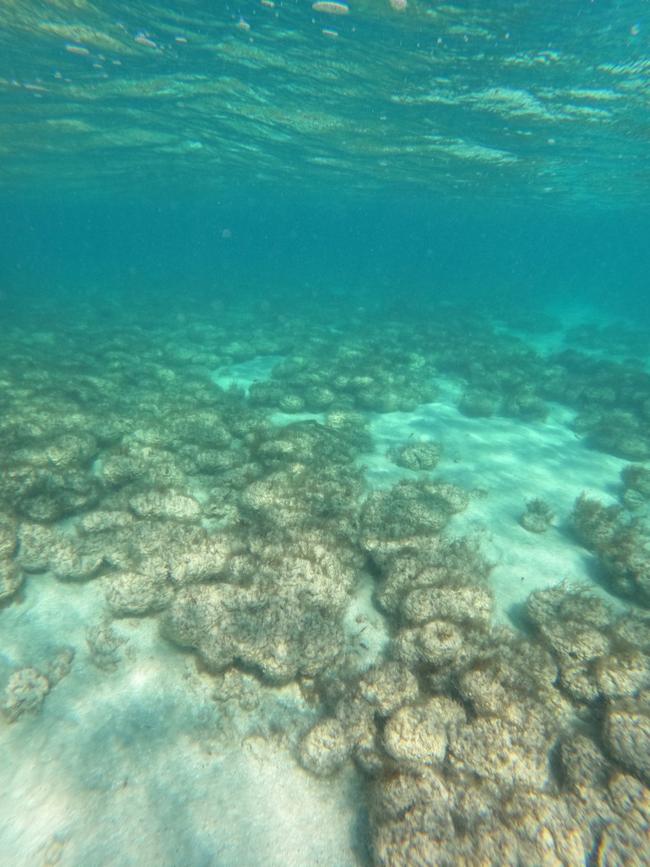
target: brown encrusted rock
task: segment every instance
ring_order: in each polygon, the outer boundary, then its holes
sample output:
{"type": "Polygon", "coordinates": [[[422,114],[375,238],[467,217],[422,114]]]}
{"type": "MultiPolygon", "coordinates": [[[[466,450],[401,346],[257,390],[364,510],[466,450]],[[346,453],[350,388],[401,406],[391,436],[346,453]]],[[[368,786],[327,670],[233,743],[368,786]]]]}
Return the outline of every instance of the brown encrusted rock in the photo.
{"type": "Polygon", "coordinates": [[[99,552],[107,564],[117,571],[139,572],[157,579],[165,575],[174,586],[213,579],[221,576],[233,555],[241,548],[241,542],[224,532],[210,536],[202,527],[190,524],[156,520],[135,519],[132,525],[116,532],[110,531],[94,533],[84,537],[84,549],[99,552]]]}
{"type": "Polygon", "coordinates": [[[361,544],[381,564],[390,552],[418,545],[418,541],[439,533],[447,524],[452,515],[464,510],[468,505],[469,497],[463,490],[447,483],[420,481],[401,481],[388,490],[372,492],[364,503],[361,516],[361,544]]]}
{"type": "Polygon", "coordinates": [[[613,645],[631,646],[650,656],[650,613],[644,613],[629,610],[614,623],[611,632],[613,645]]]}
{"type": "Polygon", "coordinates": [[[540,534],[546,532],[553,521],[554,515],[549,505],[541,499],[537,498],[530,501],[526,504],[526,511],[520,516],[519,521],[520,525],[529,532],[540,534]]]}
{"type": "Polygon", "coordinates": [[[433,620],[445,620],[460,624],[467,624],[485,627],[489,626],[492,610],[492,595],[487,588],[466,586],[468,587],[422,587],[412,590],[405,598],[402,604],[402,613],[405,620],[414,625],[420,625],[433,620]]]}
{"type": "Polygon", "coordinates": [[[9,722],[13,722],[24,713],[35,713],[39,711],[45,697],[51,688],[47,677],[36,669],[31,667],[27,667],[14,672],[11,676],[5,690],[0,708],[9,722]]]}
{"type": "Polygon", "coordinates": [[[17,546],[17,523],[13,517],[9,514],[0,512],[0,560],[8,560],[13,557],[16,552],[17,546]]]}
{"type": "Polygon", "coordinates": [[[591,789],[601,789],[607,781],[610,765],[594,740],[586,735],[579,733],[575,733],[561,743],[559,754],[564,784],[576,792],[588,795],[591,789]]]}
{"type": "Polygon", "coordinates": [[[401,764],[434,764],[444,761],[447,745],[447,731],[449,727],[465,721],[465,712],[461,705],[443,696],[433,698],[421,705],[407,705],[400,708],[388,719],[383,734],[384,746],[389,755],[401,764]]]}
{"type": "Polygon", "coordinates": [[[61,680],[69,674],[75,657],[75,652],[74,648],[68,647],[62,647],[56,651],[53,657],[49,660],[44,672],[50,684],[50,689],[54,688],[61,680]]]}
{"type": "Polygon", "coordinates": [[[442,777],[432,768],[423,768],[415,773],[406,772],[383,777],[373,786],[370,807],[372,835],[373,863],[387,867],[426,867],[451,863],[448,857],[455,840],[451,809],[452,804],[449,792],[442,777]]]}
{"type": "Polygon", "coordinates": [[[366,672],[359,682],[358,690],[360,695],[382,716],[388,716],[403,704],[411,703],[417,699],[419,690],[416,676],[404,666],[396,662],[387,662],[366,672]]]}
{"type": "Polygon", "coordinates": [[[581,586],[573,587],[562,584],[532,593],[528,598],[526,605],[527,615],[535,625],[544,642],[560,662],[566,680],[565,669],[574,669],[609,653],[611,648],[608,633],[614,618],[607,605],[581,586]]]}
{"type": "Polygon", "coordinates": [[[383,733],[383,743],[387,753],[398,762],[405,764],[435,764],[443,761],[447,747],[447,736],[444,727],[438,725],[422,706],[409,705],[401,708],[389,718],[383,733]]]}
{"type": "Polygon", "coordinates": [[[256,668],[265,678],[275,682],[285,682],[299,675],[314,676],[331,664],[339,654],[343,645],[343,633],[337,612],[314,607],[290,593],[282,593],[279,587],[264,589],[257,587],[244,588],[226,584],[185,586],[177,594],[162,621],[163,635],[180,645],[195,648],[208,668],[213,671],[220,671],[236,663],[256,668]]]}
{"type": "Polygon", "coordinates": [[[14,594],[19,588],[23,581],[23,573],[17,564],[12,560],[4,558],[0,560],[0,601],[8,598],[14,594]]]}
{"type": "Polygon", "coordinates": [[[26,572],[41,572],[50,569],[56,577],[65,580],[86,580],[95,576],[103,567],[103,553],[89,545],[74,531],[66,531],[40,525],[23,523],[19,529],[20,547],[17,560],[26,572]]]}
{"type": "Polygon", "coordinates": [[[494,415],[497,410],[499,403],[499,395],[486,390],[476,388],[470,389],[463,394],[458,404],[458,408],[461,413],[469,417],[486,417],[494,415]]]}
{"type": "Polygon", "coordinates": [[[84,510],[93,506],[99,498],[99,485],[96,479],[88,472],[73,467],[65,469],[32,469],[21,493],[14,501],[16,512],[29,520],[41,523],[52,523],[64,517],[84,510]]]}
{"type": "Polygon", "coordinates": [[[650,825],[650,789],[634,776],[626,773],[616,773],[609,781],[607,792],[607,800],[615,812],[613,819],[602,829],[596,854],[596,863],[601,867],[620,867],[620,865],[637,865],[646,864],[643,858],[648,846],[648,829],[650,825]]]}
{"type": "Polygon", "coordinates": [[[440,665],[451,661],[456,657],[463,644],[463,632],[455,625],[444,620],[435,620],[427,623],[417,631],[416,643],[422,660],[433,665],[440,665]]]}
{"type": "Polygon", "coordinates": [[[501,799],[498,812],[499,822],[493,821],[476,836],[467,864],[542,865],[569,865],[579,867],[587,863],[592,845],[592,839],[589,828],[576,817],[576,809],[564,800],[541,792],[515,790],[501,799]]]}
{"type": "Polygon", "coordinates": [[[135,572],[122,572],[109,577],[107,581],[106,600],[110,610],[116,617],[140,616],[161,610],[167,606],[171,600],[174,592],[172,584],[165,573],[160,574],[156,577],[135,572]]]}
{"type": "Polygon", "coordinates": [[[303,768],[318,776],[330,776],[340,769],[350,756],[351,746],[341,723],[336,718],[327,718],[316,723],[304,737],[300,743],[298,757],[303,768]]]}
{"type": "Polygon", "coordinates": [[[88,464],[97,453],[98,447],[94,437],[86,433],[65,433],[48,443],[46,448],[41,451],[40,456],[44,466],[53,466],[58,468],[76,465],[82,466],[88,464]]]}
{"type": "Polygon", "coordinates": [[[650,783],[650,694],[647,693],[638,699],[625,699],[609,707],[606,715],[603,734],[609,752],[623,765],[631,770],[647,783],[650,783]]]}
{"type": "Polygon", "coordinates": [[[626,490],[630,489],[639,493],[644,500],[650,499],[650,467],[637,464],[629,464],[622,469],[621,476],[626,490]]]}
{"type": "Polygon", "coordinates": [[[120,648],[128,642],[127,638],[120,634],[107,623],[100,623],[86,629],[86,642],[90,659],[97,668],[106,671],[114,671],[122,661],[122,653],[120,648]]]}
{"type": "Polygon", "coordinates": [[[401,630],[394,642],[394,655],[402,662],[411,667],[424,664],[436,666],[450,663],[458,657],[463,647],[464,635],[460,628],[454,624],[443,620],[435,620],[427,623],[423,626],[410,629],[401,630]]]}
{"type": "Polygon", "coordinates": [[[175,586],[218,578],[226,571],[232,557],[241,545],[237,540],[224,533],[217,536],[207,536],[200,528],[177,528],[165,550],[152,557],[146,557],[139,568],[149,574],[164,572],[169,574],[170,580],[175,586]]]}
{"type": "Polygon", "coordinates": [[[650,788],[643,784],[637,777],[624,772],[620,772],[613,775],[608,782],[607,797],[614,810],[621,816],[629,817],[629,825],[647,829],[650,825],[650,788]]]}
{"type": "Polygon", "coordinates": [[[129,500],[129,506],[138,517],[168,520],[180,522],[196,522],[201,516],[201,507],[196,499],[180,491],[170,490],[163,491],[151,490],[132,496],[129,500]]]}
{"type": "Polygon", "coordinates": [[[561,664],[560,669],[559,683],[562,687],[574,701],[588,703],[595,701],[599,697],[600,693],[594,672],[591,666],[582,662],[577,664],[561,664]]]}
{"type": "MultiPolygon", "coordinates": [[[[136,481],[158,488],[180,487],[184,484],[185,476],[180,466],[177,455],[165,450],[159,442],[139,442],[125,438],[118,454],[108,454],[99,467],[99,477],[107,488],[117,488],[136,481]]],[[[156,436],[153,431],[152,441],[156,436]]],[[[136,432],[133,437],[137,436],[140,432],[136,432]]]]}
{"type": "Polygon", "coordinates": [[[514,720],[502,717],[479,718],[458,728],[450,737],[448,754],[450,765],[458,771],[470,772],[503,785],[510,786],[518,785],[541,790],[547,787],[549,780],[549,763],[548,752],[550,747],[541,721],[532,714],[518,714],[514,720]]]}
{"type": "Polygon", "coordinates": [[[576,622],[566,623],[546,623],[540,627],[540,632],[547,644],[560,660],[572,665],[581,662],[587,662],[607,654],[610,649],[610,644],[606,635],[595,628],[590,626],[584,626],[576,622]]]}
{"type": "Polygon", "coordinates": [[[292,394],[282,396],[278,403],[279,408],[282,412],[293,413],[302,412],[305,408],[305,400],[298,395],[292,394]]]}
{"type": "Polygon", "coordinates": [[[608,627],[612,621],[612,613],[607,605],[582,585],[573,586],[561,583],[551,587],[531,593],[526,602],[526,614],[538,626],[549,626],[553,624],[575,624],[583,629],[588,626],[598,630],[608,627]]]}
{"type": "Polygon", "coordinates": [[[403,445],[390,449],[387,456],[398,466],[406,468],[414,471],[431,471],[436,467],[440,460],[442,449],[441,445],[436,442],[409,442],[403,445]]]}
{"type": "Polygon", "coordinates": [[[469,702],[476,713],[482,716],[490,716],[499,715],[510,699],[508,692],[498,679],[494,670],[470,669],[460,677],[458,684],[460,694],[465,701],[469,702]]]}
{"type": "Polygon", "coordinates": [[[602,657],[596,661],[594,668],[596,682],[600,693],[606,697],[612,699],[635,695],[641,690],[650,686],[650,657],[638,651],[631,651],[602,657]]]}
{"type": "Polygon", "coordinates": [[[348,740],[354,744],[363,741],[367,742],[374,737],[375,730],[374,719],[374,707],[361,695],[356,694],[350,697],[345,697],[337,703],[335,715],[344,729],[348,740]]]}
{"type": "Polygon", "coordinates": [[[392,613],[399,611],[404,598],[409,591],[421,588],[443,588],[470,586],[474,587],[488,578],[491,567],[481,552],[479,539],[471,537],[462,537],[450,540],[440,536],[429,536],[414,540],[411,546],[397,542],[393,543],[378,539],[372,553],[373,558],[381,567],[384,580],[377,593],[377,600],[382,608],[392,613]]]}
{"type": "Polygon", "coordinates": [[[133,514],[125,510],[111,509],[96,509],[82,516],[79,522],[79,529],[81,533],[86,534],[104,533],[115,531],[121,531],[132,527],[136,519],[133,514]]]}
{"type": "Polygon", "coordinates": [[[409,771],[388,775],[381,779],[373,786],[371,802],[371,812],[374,823],[379,824],[404,817],[407,821],[404,827],[408,827],[412,820],[424,831],[427,820],[436,819],[440,820],[438,826],[434,821],[429,829],[446,838],[452,834],[449,810],[451,802],[450,795],[444,780],[437,770],[425,767],[413,772],[409,771]],[[416,808],[426,806],[431,810],[426,815],[416,808]]]}
{"type": "Polygon", "coordinates": [[[68,538],[61,535],[56,541],[51,551],[49,561],[49,567],[56,577],[61,580],[80,581],[88,580],[98,574],[103,566],[103,557],[101,551],[94,551],[86,549],[74,538],[68,538]]]}
{"type": "Polygon", "coordinates": [[[386,765],[386,757],[381,745],[375,722],[375,707],[360,694],[356,694],[349,698],[345,697],[338,702],[335,713],[337,719],[343,728],[347,739],[352,746],[354,759],[359,767],[369,776],[374,776],[382,772],[386,765]]]}
{"type": "Polygon", "coordinates": [[[25,571],[32,573],[44,572],[48,569],[53,550],[58,542],[59,536],[55,530],[50,527],[31,523],[21,523],[19,527],[19,542],[20,546],[18,560],[25,571]]]}

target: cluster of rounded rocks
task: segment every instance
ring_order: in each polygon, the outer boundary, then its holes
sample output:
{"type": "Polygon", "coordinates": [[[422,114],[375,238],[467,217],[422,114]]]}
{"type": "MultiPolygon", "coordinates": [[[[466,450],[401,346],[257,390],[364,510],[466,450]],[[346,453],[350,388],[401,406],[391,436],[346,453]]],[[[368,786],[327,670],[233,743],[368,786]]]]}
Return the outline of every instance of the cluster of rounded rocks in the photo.
{"type": "Polygon", "coordinates": [[[633,464],[625,467],[622,473],[623,487],[620,503],[606,506],[596,499],[581,495],[576,501],[571,517],[571,525],[576,538],[597,557],[602,580],[608,584],[614,593],[631,599],[638,605],[650,607],[650,469],[641,464],[633,464]]]}
{"type": "Polygon", "coordinates": [[[581,590],[562,585],[530,595],[527,608],[531,637],[517,637],[509,630],[490,626],[491,598],[485,586],[457,581],[432,583],[429,577],[402,596],[388,659],[346,684],[323,677],[322,698],[328,712],[303,738],[298,755],[303,766],[319,776],[333,773],[352,757],[368,779],[373,861],[384,865],[557,863],[570,865],[631,863],[646,846],[650,807],[650,615],[615,617],[600,601],[581,590]]]}
{"type": "MultiPolygon", "coordinates": [[[[435,443],[404,443],[390,457],[418,475],[384,490],[366,492],[358,459],[370,446],[362,410],[407,409],[434,396],[433,370],[455,372],[468,382],[464,410],[477,414],[476,396],[528,420],[544,417],[544,400],[566,396],[581,375],[581,361],[560,358],[551,370],[517,342],[482,331],[470,317],[464,325],[451,319],[410,336],[411,352],[400,327],[348,337],[296,328],[296,344],[281,346],[235,326],[214,328],[186,321],[167,331],[98,332],[91,350],[79,331],[33,346],[29,362],[17,336],[5,351],[0,422],[0,602],[11,605],[27,575],[46,571],[63,581],[95,580],[104,593],[109,618],[156,616],[166,639],[192,652],[219,684],[237,670],[249,696],[252,680],[271,688],[295,682],[309,699],[315,721],[296,744],[297,759],[313,774],[329,776],[353,760],[367,781],[372,856],[378,865],[451,864],[626,863],[643,844],[650,819],[650,619],[639,613],[618,617],[585,591],[560,586],[529,597],[527,637],[493,625],[488,563],[475,539],[451,536],[448,525],[473,496],[433,475],[441,452],[435,443]],[[344,622],[351,598],[369,576],[374,583],[374,601],[390,633],[387,649],[370,667],[352,664],[344,622]],[[243,391],[217,389],[208,376],[216,366],[282,348],[287,354],[270,381],[243,391]],[[273,410],[321,412],[320,418],[276,427],[268,417],[273,410]]],[[[596,551],[616,588],[641,597],[647,592],[643,504],[650,488],[647,471],[637,464],[626,472],[625,509],[581,500],[572,521],[580,541],[596,551]]],[[[63,649],[50,666],[13,672],[6,684],[2,708],[9,722],[37,708],[74,661],[63,649]]],[[[120,659],[108,625],[89,635],[89,650],[107,670],[120,659]]],[[[543,530],[553,516],[535,502],[526,509],[531,530],[543,530]]],[[[611,377],[642,391],[644,378],[625,377],[617,367],[611,377]]],[[[612,413],[627,401],[624,383],[613,398],[612,413]]]]}

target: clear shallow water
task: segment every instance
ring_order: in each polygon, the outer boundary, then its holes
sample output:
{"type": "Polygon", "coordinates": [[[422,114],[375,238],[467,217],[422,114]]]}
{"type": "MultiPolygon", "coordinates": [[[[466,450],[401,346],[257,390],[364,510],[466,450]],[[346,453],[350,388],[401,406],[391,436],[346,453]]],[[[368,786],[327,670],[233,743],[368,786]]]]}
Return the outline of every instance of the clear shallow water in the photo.
{"type": "Polygon", "coordinates": [[[313,8],[310,2],[110,4],[5,2],[0,12],[0,738],[0,865],[238,865],[617,864],[646,862],[650,768],[650,414],[647,166],[649,18],[645,3],[393,3],[371,0],[313,8]]]}

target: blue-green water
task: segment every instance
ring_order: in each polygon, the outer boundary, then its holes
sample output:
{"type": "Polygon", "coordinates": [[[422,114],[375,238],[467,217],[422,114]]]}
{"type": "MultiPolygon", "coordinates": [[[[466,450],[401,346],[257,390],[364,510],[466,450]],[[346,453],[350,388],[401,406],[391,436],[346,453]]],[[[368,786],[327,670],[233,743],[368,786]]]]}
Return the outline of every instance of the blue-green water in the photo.
{"type": "Polygon", "coordinates": [[[650,861],[650,432],[649,176],[650,8],[647,2],[435,2],[420,0],[128,3],[11,0],[0,4],[0,745],[0,867],[139,865],[162,867],[410,867],[414,865],[640,865],[650,861]]]}

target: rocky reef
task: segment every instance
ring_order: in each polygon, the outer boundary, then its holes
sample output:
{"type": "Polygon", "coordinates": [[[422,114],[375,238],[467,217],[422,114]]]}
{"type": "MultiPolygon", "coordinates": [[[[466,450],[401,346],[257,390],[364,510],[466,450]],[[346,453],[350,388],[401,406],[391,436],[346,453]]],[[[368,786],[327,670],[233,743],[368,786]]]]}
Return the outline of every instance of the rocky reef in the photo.
{"type": "MultiPolygon", "coordinates": [[[[86,652],[104,673],[121,664],[120,639],[111,626],[122,619],[157,618],[161,639],[192,656],[221,694],[258,713],[261,692],[294,685],[310,710],[286,737],[304,770],[328,778],[353,763],[365,780],[372,858],[377,865],[632,863],[645,846],[650,813],[650,616],[635,609],[621,615],[583,587],[561,584],[529,595],[521,634],[494,623],[489,561],[477,536],[454,533],[454,519],[471,504],[474,494],[436,474],[443,448],[435,439],[408,441],[390,449],[388,459],[411,475],[370,491],[364,480],[363,457],[371,448],[367,414],[407,410],[437,397],[436,375],[458,378],[460,411],[476,417],[503,413],[529,424],[543,424],[551,400],[578,410],[574,425],[595,446],[636,461],[650,454],[646,420],[650,381],[642,372],[568,353],[544,359],[515,338],[498,335],[479,317],[427,321],[407,339],[398,325],[379,333],[369,321],[341,336],[297,317],[279,339],[234,319],[217,325],[184,319],[157,330],[138,326],[97,329],[90,340],[80,324],[34,343],[20,328],[8,335],[0,370],[4,383],[0,421],[0,603],[19,605],[23,583],[45,573],[58,582],[94,582],[104,599],[105,621],[88,631],[86,652]],[[214,383],[212,371],[250,357],[283,354],[268,380],[225,390],[214,383]],[[353,639],[347,612],[369,582],[372,588],[372,616],[382,623],[386,641],[365,645],[363,616],[353,639]],[[53,364],[52,345],[66,347],[53,364]]],[[[650,607],[650,535],[645,510],[650,494],[650,469],[635,463],[624,471],[620,505],[608,506],[582,495],[570,519],[576,540],[595,554],[606,582],[617,592],[650,607]]],[[[1,713],[13,724],[38,711],[49,692],[74,665],[74,650],[59,647],[48,666],[24,666],[7,675],[1,713]]],[[[549,504],[531,499],[519,522],[531,533],[544,533],[555,516],[549,504]]]]}

